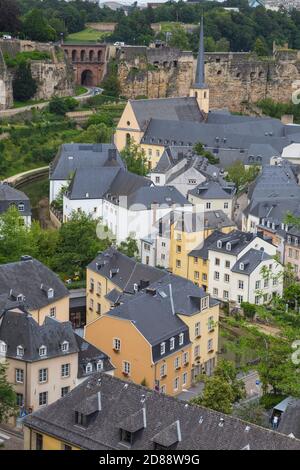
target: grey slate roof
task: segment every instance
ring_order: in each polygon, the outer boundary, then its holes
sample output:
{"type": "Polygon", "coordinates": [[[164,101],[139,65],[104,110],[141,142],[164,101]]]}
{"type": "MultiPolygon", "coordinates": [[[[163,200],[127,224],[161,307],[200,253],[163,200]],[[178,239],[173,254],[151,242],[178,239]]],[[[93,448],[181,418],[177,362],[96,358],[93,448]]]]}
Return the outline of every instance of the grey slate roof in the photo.
{"type": "MultiPolygon", "coordinates": [[[[186,331],[185,342],[189,342],[188,330],[185,323],[176,315],[192,316],[200,311],[200,299],[207,296],[202,288],[197,287],[190,281],[181,277],[169,274],[167,274],[158,281],[151,283],[149,289],[145,289],[121,305],[107,312],[107,315],[122,318],[132,321],[136,327],[149,342],[153,347],[162,341],[186,331]]],[[[217,302],[210,298],[211,305],[215,305],[217,302]]],[[[154,360],[156,359],[154,350],[154,360]]]]}
{"type": "Polygon", "coordinates": [[[63,144],[60,148],[54,160],[50,166],[50,180],[68,180],[71,174],[79,169],[88,167],[91,168],[96,168],[116,166],[124,168],[124,164],[118,152],[113,144],[76,144],[63,144]],[[115,153],[115,158],[113,158],[115,153]]]}
{"type": "Polygon", "coordinates": [[[269,255],[263,251],[257,250],[251,248],[251,249],[246,252],[234,265],[231,269],[232,272],[240,273],[241,274],[250,275],[257,267],[262,261],[269,260],[273,260],[272,256],[269,255]],[[240,268],[240,263],[244,263],[244,268],[242,271],[240,268]]]}
{"type": "Polygon", "coordinates": [[[6,183],[0,183],[0,214],[8,210],[11,205],[15,205],[17,208],[20,203],[24,204],[24,211],[20,211],[20,215],[25,216],[31,216],[31,205],[29,199],[25,193],[16,189],[12,187],[6,183]]]}
{"type": "Polygon", "coordinates": [[[177,230],[184,231],[189,233],[210,229],[220,229],[224,227],[231,227],[235,225],[229,218],[222,210],[218,210],[214,211],[210,211],[195,213],[191,213],[187,212],[183,217],[182,212],[180,212],[178,217],[178,212],[174,211],[174,217],[175,221],[174,228],[177,230]]]}
{"type": "Polygon", "coordinates": [[[233,184],[226,183],[225,180],[223,184],[219,179],[218,181],[214,180],[209,180],[199,184],[197,187],[189,191],[187,193],[199,198],[204,199],[231,199],[235,196],[236,189],[233,184]]]}
{"type": "Polygon", "coordinates": [[[150,209],[156,204],[171,207],[176,205],[181,207],[185,205],[188,206],[192,205],[188,201],[175,187],[171,186],[149,186],[147,187],[142,187],[130,195],[127,200],[127,207],[133,210],[145,210],[145,208],[150,209]]]}
{"type": "Polygon", "coordinates": [[[109,357],[106,354],[90,343],[89,343],[80,336],[74,333],[78,349],[78,378],[86,377],[96,372],[97,372],[97,364],[100,359],[103,363],[103,371],[106,372],[116,369],[115,368],[110,361],[109,357]],[[86,368],[87,364],[92,364],[92,371],[89,373],[86,372],[86,368]]]}
{"type": "Polygon", "coordinates": [[[106,199],[111,201],[117,203],[117,199],[121,196],[128,196],[143,186],[149,186],[153,184],[149,179],[129,172],[122,168],[118,167],[86,167],[77,169],[72,179],[68,192],[68,198],[76,200],[87,199],[106,199]]]}
{"type": "Polygon", "coordinates": [[[211,245],[209,246],[209,250],[220,252],[229,253],[235,255],[239,254],[257,235],[252,233],[244,232],[238,230],[234,230],[228,234],[222,233],[218,239],[213,241],[211,245]],[[226,248],[226,245],[229,241],[231,245],[231,249],[229,252],[226,248]],[[218,240],[222,240],[222,248],[219,248],[217,245],[218,240]]]}
{"type": "Polygon", "coordinates": [[[294,403],[289,404],[285,412],[282,413],[278,428],[278,431],[283,434],[289,435],[292,434],[295,438],[300,439],[300,400],[296,400],[292,402],[294,403]]]}
{"type": "Polygon", "coordinates": [[[99,450],[106,450],[113,449],[124,450],[124,446],[120,441],[120,429],[122,422],[145,407],[146,426],[133,436],[132,450],[155,450],[155,435],[159,442],[170,443],[173,439],[172,425],[178,421],[181,439],[174,443],[174,448],[178,450],[240,450],[246,448],[252,450],[300,450],[300,441],[279,433],[203,407],[189,404],[172,397],[164,395],[136,384],[124,381],[108,375],[99,373],[87,380],[61,399],[50,405],[39,410],[24,418],[24,424],[38,432],[43,432],[54,436],[62,441],[84,449],[99,450]],[[75,426],[74,411],[76,404],[95,396],[99,391],[101,395],[101,411],[96,411],[94,417],[86,428],[75,426]]]}
{"type": "Polygon", "coordinates": [[[88,265],[88,269],[100,274],[113,282],[118,287],[125,292],[134,293],[134,284],[136,284],[140,287],[146,282],[151,283],[163,277],[166,272],[162,270],[138,262],[132,258],[130,258],[118,251],[115,247],[110,247],[104,252],[100,254],[88,265]]]}
{"type": "Polygon", "coordinates": [[[74,333],[70,322],[60,322],[50,317],[46,317],[43,325],[39,325],[26,311],[16,307],[16,309],[7,311],[2,315],[2,319],[0,327],[0,339],[6,343],[7,347],[7,357],[13,359],[17,359],[17,347],[21,345],[24,349],[24,355],[22,359],[27,362],[34,362],[53,358],[59,356],[72,354],[78,352],[78,348],[74,333]],[[69,352],[61,352],[61,345],[64,341],[69,341],[69,352]],[[40,346],[46,346],[47,350],[47,355],[40,358],[39,351],[40,346]]]}
{"type": "Polygon", "coordinates": [[[32,310],[36,310],[46,306],[58,300],[69,296],[69,292],[63,283],[56,274],[36,259],[32,258],[26,260],[0,265],[0,295],[2,299],[2,306],[6,305],[4,299],[6,295],[7,301],[15,301],[17,295],[22,294],[25,298],[24,303],[27,309],[32,310]],[[54,292],[53,297],[49,299],[44,289],[52,288],[54,292]],[[12,289],[13,296],[10,294],[12,289]]]}
{"type": "Polygon", "coordinates": [[[199,109],[196,98],[192,97],[180,97],[178,98],[143,99],[139,100],[130,100],[131,105],[141,129],[145,128],[150,120],[151,119],[155,118],[167,120],[174,120],[179,122],[186,121],[191,121],[200,122],[204,119],[204,115],[199,109]]]}
{"type": "Polygon", "coordinates": [[[190,252],[189,252],[188,256],[194,257],[198,257],[204,260],[208,260],[208,251],[210,246],[215,242],[222,236],[222,232],[218,231],[220,230],[215,230],[205,239],[203,243],[194,249],[190,252]]]}

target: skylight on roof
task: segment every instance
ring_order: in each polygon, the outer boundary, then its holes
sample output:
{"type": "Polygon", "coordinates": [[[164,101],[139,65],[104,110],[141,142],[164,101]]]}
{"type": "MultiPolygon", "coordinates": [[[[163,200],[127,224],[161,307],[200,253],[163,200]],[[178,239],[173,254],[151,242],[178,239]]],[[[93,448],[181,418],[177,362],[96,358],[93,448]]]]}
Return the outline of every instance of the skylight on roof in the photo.
{"type": "Polygon", "coordinates": [[[159,291],[159,295],[163,298],[167,298],[167,294],[163,291],[159,291]]]}

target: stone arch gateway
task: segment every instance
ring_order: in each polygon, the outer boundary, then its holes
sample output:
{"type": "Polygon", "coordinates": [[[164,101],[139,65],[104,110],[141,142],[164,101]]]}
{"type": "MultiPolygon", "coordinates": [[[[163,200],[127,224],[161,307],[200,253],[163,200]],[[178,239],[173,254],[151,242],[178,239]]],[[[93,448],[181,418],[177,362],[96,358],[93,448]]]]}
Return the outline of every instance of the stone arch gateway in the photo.
{"type": "Polygon", "coordinates": [[[92,87],[99,86],[106,72],[107,54],[107,46],[104,44],[69,44],[63,44],[61,46],[66,56],[72,63],[75,76],[75,83],[78,85],[82,85],[92,87]]]}

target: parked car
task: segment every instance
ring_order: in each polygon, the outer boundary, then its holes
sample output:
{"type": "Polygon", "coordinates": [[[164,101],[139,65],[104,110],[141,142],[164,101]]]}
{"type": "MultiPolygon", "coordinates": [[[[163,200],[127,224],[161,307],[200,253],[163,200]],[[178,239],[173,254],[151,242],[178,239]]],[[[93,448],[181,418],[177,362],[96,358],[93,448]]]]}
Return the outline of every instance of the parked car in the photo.
{"type": "Polygon", "coordinates": [[[10,35],[4,35],[3,34],[2,39],[9,40],[13,39],[12,38],[12,36],[10,35]]]}

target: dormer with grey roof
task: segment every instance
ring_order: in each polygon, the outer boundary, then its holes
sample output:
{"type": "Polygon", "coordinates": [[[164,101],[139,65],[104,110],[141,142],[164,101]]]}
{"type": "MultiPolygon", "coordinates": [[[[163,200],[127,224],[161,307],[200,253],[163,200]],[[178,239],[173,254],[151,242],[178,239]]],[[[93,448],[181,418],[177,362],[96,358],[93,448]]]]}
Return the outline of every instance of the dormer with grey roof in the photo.
{"type": "Polygon", "coordinates": [[[0,215],[7,211],[10,207],[14,207],[18,210],[19,214],[23,219],[25,224],[29,226],[31,225],[31,204],[29,199],[27,195],[23,192],[16,189],[12,187],[7,183],[0,183],[0,215]]]}
{"type": "Polygon", "coordinates": [[[3,300],[2,305],[6,305],[8,301],[19,301],[18,296],[22,294],[24,304],[29,311],[38,311],[43,308],[65,298],[69,299],[69,292],[63,283],[54,272],[37,260],[28,256],[24,256],[21,261],[4,264],[0,265],[0,296],[3,300]]]}

